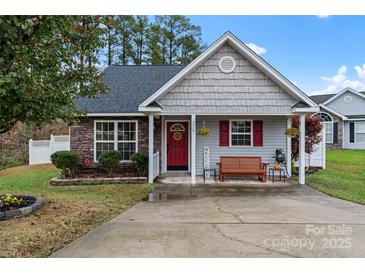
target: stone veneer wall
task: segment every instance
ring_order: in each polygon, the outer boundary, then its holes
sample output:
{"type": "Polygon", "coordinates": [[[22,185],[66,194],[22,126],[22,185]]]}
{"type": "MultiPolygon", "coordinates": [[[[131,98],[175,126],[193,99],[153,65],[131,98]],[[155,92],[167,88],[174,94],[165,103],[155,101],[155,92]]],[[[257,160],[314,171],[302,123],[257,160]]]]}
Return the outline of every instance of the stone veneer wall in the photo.
{"type": "MultiPolygon", "coordinates": [[[[82,118],[78,124],[70,127],[70,134],[71,140],[70,144],[71,150],[78,152],[81,156],[81,158],[87,156],[94,160],[94,120],[138,120],[138,151],[148,151],[148,117],[98,117],[96,118],[82,118]]],[[[161,151],[161,119],[156,119],[155,117],[154,151],[161,151]]]]}

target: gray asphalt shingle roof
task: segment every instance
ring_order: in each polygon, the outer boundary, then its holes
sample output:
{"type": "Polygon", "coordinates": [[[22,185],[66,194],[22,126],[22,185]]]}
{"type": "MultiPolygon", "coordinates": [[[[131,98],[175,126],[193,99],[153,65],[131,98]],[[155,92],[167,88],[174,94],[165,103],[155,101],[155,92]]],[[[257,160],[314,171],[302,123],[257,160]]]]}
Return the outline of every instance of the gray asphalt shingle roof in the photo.
{"type": "MultiPolygon", "coordinates": [[[[150,96],[163,85],[185,67],[185,65],[129,65],[125,66],[113,65],[106,68],[103,73],[103,81],[110,89],[108,93],[100,95],[95,98],[81,97],[76,100],[76,104],[80,110],[85,110],[90,113],[134,113],[138,112],[138,105],[150,96]]],[[[309,96],[316,104],[321,104],[337,94],[324,94],[322,95],[309,96]]],[[[304,107],[305,105],[301,101],[297,107],[304,107]]],[[[365,94],[365,90],[359,93],[365,94]]]]}
{"type": "MultiPolygon", "coordinates": [[[[322,104],[337,94],[324,94],[322,95],[316,95],[310,96],[311,99],[318,104],[322,104]]],[[[364,95],[365,95],[365,91],[360,91],[359,93],[363,94],[364,95]]]]}
{"type": "Polygon", "coordinates": [[[108,93],[100,95],[95,98],[82,97],[77,99],[76,103],[79,109],[84,110],[90,113],[133,113],[138,112],[138,105],[151,95],[164,84],[186,66],[182,65],[131,65],[123,66],[113,65],[105,68],[103,75],[103,81],[110,89],[108,93]]]}

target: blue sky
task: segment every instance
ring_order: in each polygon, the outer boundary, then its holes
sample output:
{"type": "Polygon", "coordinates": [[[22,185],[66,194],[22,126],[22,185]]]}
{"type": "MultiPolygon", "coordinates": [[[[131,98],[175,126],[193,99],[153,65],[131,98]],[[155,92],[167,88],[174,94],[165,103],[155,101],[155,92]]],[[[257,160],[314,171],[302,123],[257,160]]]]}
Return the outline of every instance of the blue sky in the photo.
{"type": "Polygon", "coordinates": [[[250,43],[260,47],[262,57],[305,92],[309,94],[319,94],[336,92],[347,86],[360,90],[365,90],[365,16],[331,16],[327,17],[307,16],[190,16],[192,23],[202,26],[203,41],[210,44],[226,31],[231,31],[246,44],[250,43]]]}

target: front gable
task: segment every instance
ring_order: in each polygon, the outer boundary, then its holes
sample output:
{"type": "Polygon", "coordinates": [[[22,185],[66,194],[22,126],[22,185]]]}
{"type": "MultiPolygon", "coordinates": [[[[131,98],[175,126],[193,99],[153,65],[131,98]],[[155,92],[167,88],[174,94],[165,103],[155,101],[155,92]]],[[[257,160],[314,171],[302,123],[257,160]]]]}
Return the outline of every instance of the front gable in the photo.
{"type": "Polygon", "coordinates": [[[314,102],[297,87],[228,31],[199,56],[139,105],[138,110],[148,112],[183,113],[251,113],[256,114],[260,113],[291,114],[295,112],[309,113],[319,111],[318,105],[314,102]],[[221,63],[227,70],[227,64],[233,61],[228,61],[231,57],[236,63],[234,70],[222,71],[221,63]],[[153,108],[150,104],[159,104],[160,108],[153,108]],[[227,57],[225,62],[221,62],[221,57],[227,57]]]}
{"type": "Polygon", "coordinates": [[[183,79],[165,93],[157,102],[162,108],[162,112],[203,113],[290,113],[292,107],[299,100],[290,95],[271,79],[257,68],[226,42],[219,48],[206,60],[192,71],[183,79]],[[235,69],[229,73],[222,72],[219,66],[220,59],[226,56],[232,57],[236,64],[235,69]]]}
{"type": "Polygon", "coordinates": [[[365,115],[365,97],[357,92],[352,90],[346,90],[342,92],[339,95],[325,103],[325,106],[328,107],[345,116],[360,115],[365,115]]]}

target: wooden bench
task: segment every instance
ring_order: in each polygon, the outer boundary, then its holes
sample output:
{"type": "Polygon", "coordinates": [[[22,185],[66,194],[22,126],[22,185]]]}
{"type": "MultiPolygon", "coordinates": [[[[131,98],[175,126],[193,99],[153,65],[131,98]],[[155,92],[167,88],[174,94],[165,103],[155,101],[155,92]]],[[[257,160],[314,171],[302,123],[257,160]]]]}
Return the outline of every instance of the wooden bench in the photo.
{"type": "Polygon", "coordinates": [[[253,156],[220,156],[220,163],[216,163],[219,165],[219,177],[220,181],[224,181],[226,175],[239,176],[258,176],[258,179],[262,181],[262,182],[266,182],[267,176],[267,163],[262,163],[261,157],[253,156]]]}

